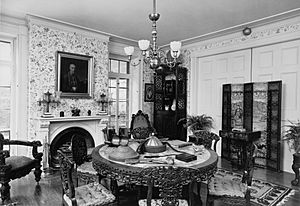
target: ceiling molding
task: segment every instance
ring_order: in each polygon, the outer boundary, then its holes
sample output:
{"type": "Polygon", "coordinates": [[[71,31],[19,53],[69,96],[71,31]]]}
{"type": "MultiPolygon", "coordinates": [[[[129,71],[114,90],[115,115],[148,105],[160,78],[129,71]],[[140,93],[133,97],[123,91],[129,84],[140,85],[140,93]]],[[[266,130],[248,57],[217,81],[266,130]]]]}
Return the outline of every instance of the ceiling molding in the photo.
{"type": "MultiPolygon", "coordinates": [[[[187,46],[193,44],[203,41],[219,37],[239,32],[242,34],[242,30],[246,27],[248,27],[252,29],[256,27],[260,27],[265,25],[284,20],[299,16],[300,16],[300,7],[296,9],[292,10],[282,13],[264,18],[249,22],[248,22],[228,28],[221,30],[202,35],[195,37],[187,39],[181,40],[183,45],[183,46],[187,46]]],[[[165,47],[169,45],[164,45],[164,47],[165,47]]]]}
{"type": "MultiPolygon", "coordinates": [[[[110,41],[108,44],[109,53],[112,54],[122,56],[124,56],[127,60],[128,58],[124,51],[124,47],[128,46],[128,44],[126,44],[114,41],[110,41]]],[[[134,54],[131,56],[135,57],[139,55],[137,54],[140,50],[136,45],[134,48],[134,54]]]]}
{"type": "Polygon", "coordinates": [[[293,40],[300,39],[300,15],[295,17],[276,22],[271,23],[263,26],[253,28],[251,34],[247,36],[244,36],[241,31],[234,33],[222,36],[217,37],[207,40],[202,41],[197,43],[184,46],[183,49],[189,50],[191,53],[191,57],[201,57],[218,54],[257,47],[264,46],[281,42],[289,41],[293,40]]]}
{"type": "Polygon", "coordinates": [[[53,19],[45,17],[30,14],[26,14],[26,19],[28,23],[28,25],[32,23],[35,24],[37,24],[49,27],[56,29],[61,29],[59,30],[67,31],[72,33],[76,32],[88,36],[97,38],[107,42],[109,41],[110,36],[102,32],[88,28],[69,23],[53,19]]]}
{"type": "Polygon", "coordinates": [[[3,35],[7,36],[7,35],[15,37],[18,35],[22,35],[27,36],[28,34],[28,30],[27,25],[25,20],[19,19],[12,17],[4,15],[1,15],[0,28],[0,33],[3,33],[3,35]]]}

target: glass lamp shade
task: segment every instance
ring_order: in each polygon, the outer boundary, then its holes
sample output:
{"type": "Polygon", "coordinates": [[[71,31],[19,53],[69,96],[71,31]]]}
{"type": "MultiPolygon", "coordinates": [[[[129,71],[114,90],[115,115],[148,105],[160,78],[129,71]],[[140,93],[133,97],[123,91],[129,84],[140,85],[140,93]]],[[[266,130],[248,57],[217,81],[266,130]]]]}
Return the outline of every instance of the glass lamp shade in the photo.
{"type": "Polygon", "coordinates": [[[178,58],[180,54],[180,50],[176,51],[171,51],[173,50],[170,51],[172,58],[178,58]]]}
{"type": "Polygon", "coordinates": [[[139,40],[138,42],[139,48],[143,51],[147,50],[150,44],[150,41],[148,40],[139,40]]]}
{"type": "Polygon", "coordinates": [[[171,51],[179,51],[181,48],[181,42],[179,41],[172,41],[170,44],[171,51]]]}
{"type": "Polygon", "coordinates": [[[127,46],[129,47],[125,47],[124,50],[125,54],[129,56],[131,56],[134,52],[134,47],[132,46],[127,46]]]}

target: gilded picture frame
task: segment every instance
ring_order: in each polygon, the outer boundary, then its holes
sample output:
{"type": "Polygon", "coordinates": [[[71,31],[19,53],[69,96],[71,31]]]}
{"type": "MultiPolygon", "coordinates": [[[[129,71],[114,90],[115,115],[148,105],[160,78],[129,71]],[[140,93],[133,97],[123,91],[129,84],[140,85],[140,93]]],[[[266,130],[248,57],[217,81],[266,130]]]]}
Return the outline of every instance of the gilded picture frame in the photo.
{"type": "Polygon", "coordinates": [[[61,92],[61,97],[80,98],[92,98],[92,94],[93,86],[92,82],[93,72],[93,57],[91,56],[66,52],[58,51],[57,54],[56,80],[56,90],[61,92]]]}

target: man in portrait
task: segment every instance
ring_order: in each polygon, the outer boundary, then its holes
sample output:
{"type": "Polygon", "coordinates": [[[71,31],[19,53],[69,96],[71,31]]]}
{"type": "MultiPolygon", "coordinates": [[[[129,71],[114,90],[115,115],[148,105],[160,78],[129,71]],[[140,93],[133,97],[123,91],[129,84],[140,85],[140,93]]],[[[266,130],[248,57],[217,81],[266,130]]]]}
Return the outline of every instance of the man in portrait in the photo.
{"type": "Polygon", "coordinates": [[[76,72],[76,66],[74,63],[70,63],[69,66],[68,72],[63,76],[62,88],[62,92],[63,92],[82,93],[87,92],[87,82],[83,80],[84,81],[81,81],[76,72]]]}

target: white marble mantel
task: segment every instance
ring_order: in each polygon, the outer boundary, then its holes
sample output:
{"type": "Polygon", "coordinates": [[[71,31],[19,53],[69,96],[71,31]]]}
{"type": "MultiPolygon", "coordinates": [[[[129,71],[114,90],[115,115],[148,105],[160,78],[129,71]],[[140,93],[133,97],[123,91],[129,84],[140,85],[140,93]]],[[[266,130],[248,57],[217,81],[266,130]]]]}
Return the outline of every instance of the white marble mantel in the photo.
{"type": "Polygon", "coordinates": [[[48,161],[49,157],[49,152],[50,146],[55,137],[60,133],[66,129],[74,127],[78,127],[83,129],[90,133],[94,140],[95,146],[99,145],[104,143],[104,135],[102,131],[107,125],[109,119],[109,115],[103,115],[99,116],[83,116],[61,117],[40,117],[36,119],[37,125],[37,129],[36,129],[38,140],[40,140],[44,146],[43,151],[44,155],[43,156],[43,168],[50,166],[48,161]]]}

